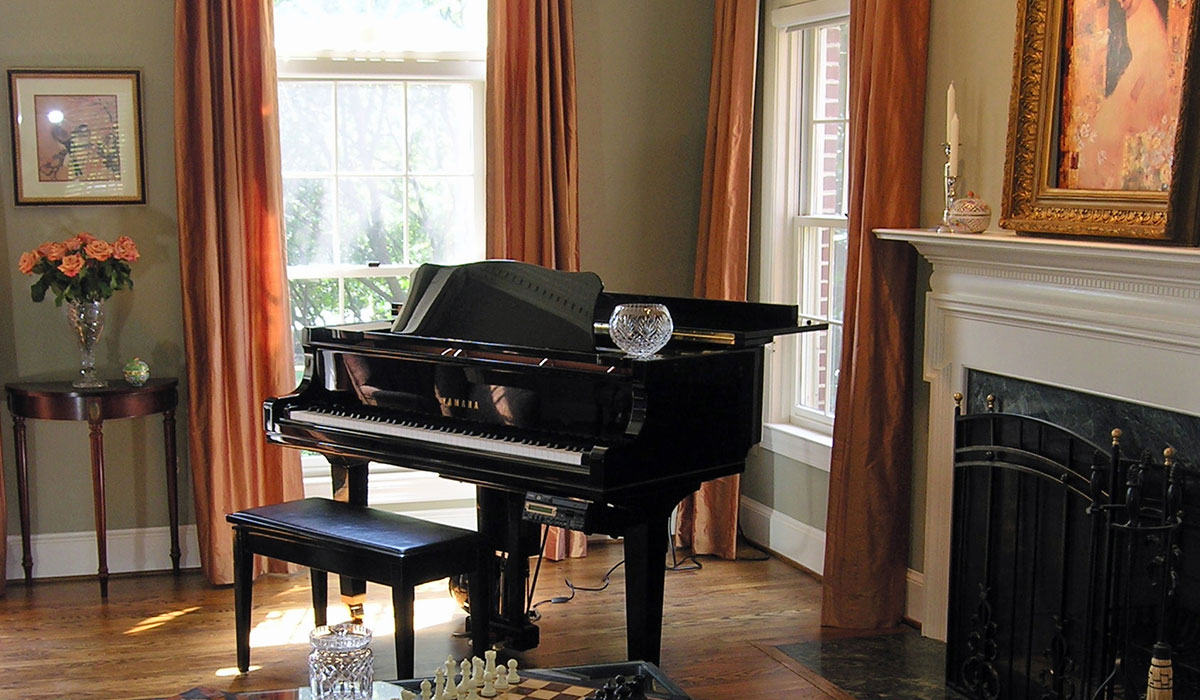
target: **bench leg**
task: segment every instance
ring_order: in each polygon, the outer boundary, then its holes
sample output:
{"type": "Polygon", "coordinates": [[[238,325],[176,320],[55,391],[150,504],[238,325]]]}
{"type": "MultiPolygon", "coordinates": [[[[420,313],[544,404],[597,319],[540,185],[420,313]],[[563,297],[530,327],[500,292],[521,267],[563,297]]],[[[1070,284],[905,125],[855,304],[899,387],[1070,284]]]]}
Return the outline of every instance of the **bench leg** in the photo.
{"type": "Polygon", "coordinates": [[[409,679],[413,677],[414,657],[414,634],[413,625],[414,589],[406,580],[403,573],[403,563],[393,567],[391,579],[392,600],[394,611],[397,679],[409,679]]]}
{"type": "Polygon", "coordinates": [[[468,623],[471,631],[473,651],[474,656],[483,657],[486,650],[490,649],[490,613],[493,608],[491,597],[493,581],[489,575],[493,554],[481,545],[475,569],[468,577],[468,592],[470,603],[470,615],[468,623]]]}
{"type": "Polygon", "coordinates": [[[253,554],[246,541],[248,537],[242,528],[235,527],[233,548],[234,566],[235,620],[237,665],[240,672],[245,674],[249,669],[250,648],[249,644],[251,601],[253,578],[252,570],[253,554]]]}
{"type": "Polygon", "coordinates": [[[311,591],[315,626],[323,626],[327,624],[328,577],[328,572],[310,567],[311,591]]]}

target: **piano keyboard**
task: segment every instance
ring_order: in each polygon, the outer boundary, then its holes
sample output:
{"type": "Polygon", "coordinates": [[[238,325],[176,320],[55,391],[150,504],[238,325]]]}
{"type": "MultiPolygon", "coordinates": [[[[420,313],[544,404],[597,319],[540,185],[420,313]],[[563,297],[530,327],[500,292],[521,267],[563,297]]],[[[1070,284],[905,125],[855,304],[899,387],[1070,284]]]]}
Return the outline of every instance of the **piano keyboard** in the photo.
{"type": "Polygon", "coordinates": [[[337,413],[314,409],[296,409],[289,412],[288,417],[292,420],[322,427],[337,428],[375,435],[390,436],[510,457],[519,457],[574,466],[582,466],[583,450],[502,438],[468,434],[456,431],[425,426],[413,422],[389,418],[377,418],[345,413],[337,413]]]}

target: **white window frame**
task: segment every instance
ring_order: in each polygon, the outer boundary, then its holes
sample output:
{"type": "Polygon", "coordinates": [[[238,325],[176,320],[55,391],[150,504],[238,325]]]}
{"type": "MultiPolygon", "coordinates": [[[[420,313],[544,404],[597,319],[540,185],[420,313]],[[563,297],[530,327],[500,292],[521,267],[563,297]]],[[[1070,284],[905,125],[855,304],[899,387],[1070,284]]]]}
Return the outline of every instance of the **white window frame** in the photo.
{"type": "MultiPolygon", "coordinates": [[[[348,81],[375,81],[402,80],[426,82],[464,82],[472,85],[474,94],[475,184],[475,226],[482,246],[486,223],[485,94],[486,63],[483,56],[463,53],[418,55],[409,53],[392,56],[374,55],[363,58],[336,57],[323,52],[311,57],[280,57],[277,61],[277,80],[348,81]]],[[[372,475],[371,504],[427,511],[438,519],[465,527],[472,527],[474,506],[473,487],[448,484],[434,474],[386,465],[376,465],[372,475]]],[[[347,279],[368,277],[407,276],[418,266],[414,264],[359,265],[355,264],[314,264],[287,266],[288,279],[347,279]]],[[[301,460],[306,495],[320,495],[329,489],[329,464],[321,455],[305,454],[301,460]]],[[[344,306],[344,299],[339,298],[339,307],[344,306]]]]}
{"type": "MultiPolygon", "coordinates": [[[[406,54],[402,57],[345,58],[327,55],[299,58],[279,58],[277,65],[278,81],[365,81],[461,82],[471,85],[474,94],[473,137],[476,143],[474,168],[475,180],[475,229],[478,233],[480,250],[483,250],[486,221],[485,200],[486,183],[485,156],[485,63],[482,58],[455,53],[444,56],[435,54],[420,56],[406,54]]],[[[345,264],[288,265],[287,272],[289,281],[304,279],[339,279],[339,308],[344,307],[344,281],[355,278],[406,277],[418,266],[414,262],[382,265],[345,264]]],[[[338,193],[334,188],[335,208],[338,193]]],[[[335,165],[334,177],[339,175],[335,165]]]]}
{"type": "MultiPolygon", "coordinates": [[[[803,227],[847,227],[847,218],[804,216],[799,208],[803,195],[800,175],[808,166],[798,135],[807,131],[794,128],[791,115],[800,114],[804,127],[811,126],[809,112],[802,103],[813,76],[796,74],[789,33],[849,17],[849,0],[767,0],[768,25],[764,37],[765,60],[763,166],[761,212],[760,299],[789,304],[798,298],[798,267],[802,254],[799,233],[803,227]],[[800,91],[790,87],[797,84],[804,86],[800,91]]],[[[763,448],[828,471],[832,444],[832,419],[816,413],[793,410],[798,379],[796,355],[800,352],[800,335],[777,338],[767,364],[763,448]]]]}

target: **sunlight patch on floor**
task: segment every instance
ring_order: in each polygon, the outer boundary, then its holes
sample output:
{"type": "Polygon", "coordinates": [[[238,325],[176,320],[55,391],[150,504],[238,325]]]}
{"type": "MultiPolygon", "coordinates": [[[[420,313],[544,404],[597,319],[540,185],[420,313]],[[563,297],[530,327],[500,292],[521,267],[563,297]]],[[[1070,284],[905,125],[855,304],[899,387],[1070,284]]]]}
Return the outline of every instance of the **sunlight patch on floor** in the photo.
{"type": "MultiPolygon", "coordinates": [[[[306,606],[268,612],[266,618],[252,627],[250,637],[251,648],[258,648],[294,644],[307,644],[315,622],[312,607],[306,606]]],[[[457,614],[461,614],[461,609],[447,591],[445,579],[418,586],[415,591],[413,631],[448,623],[457,614]]],[[[390,602],[373,602],[369,600],[364,607],[364,623],[376,637],[394,634],[394,618],[390,602]]],[[[332,625],[350,619],[347,606],[331,602],[327,611],[327,622],[332,625]]],[[[331,599],[335,599],[336,585],[331,585],[331,599]]]]}
{"type": "Polygon", "coordinates": [[[129,635],[135,634],[153,629],[163,625],[182,616],[199,610],[200,606],[194,606],[189,608],[165,613],[147,618],[143,620],[133,627],[125,631],[124,634],[129,635]]]}
{"type": "MultiPolygon", "coordinates": [[[[235,667],[226,667],[217,670],[214,675],[217,677],[232,677],[240,675],[240,671],[235,667]]],[[[248,668],[247,673],[261,669],[261,666],[252,664],[248,668]]]]}

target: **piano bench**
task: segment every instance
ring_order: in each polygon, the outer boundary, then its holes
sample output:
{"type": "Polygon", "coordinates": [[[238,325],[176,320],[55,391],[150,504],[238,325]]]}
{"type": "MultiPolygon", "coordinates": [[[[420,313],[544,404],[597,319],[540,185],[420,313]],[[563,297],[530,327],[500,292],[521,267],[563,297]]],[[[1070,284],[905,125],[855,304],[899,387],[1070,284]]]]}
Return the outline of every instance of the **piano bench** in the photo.
{"type": "Polygon", "coordinates": [[[309,498],[230,513],[226,517],[233,527],[237,664],[242,674],[249,670],[249,643],[253,555],[257,554],[310,567],[316,625],[326,623],[327,572],[391,586],[394,610],[397,678],[413,678],[414,631],[413,620],[414,585],[458,574],[469,573],[469,596],[473,604],[470,624],[474,654],[481,656],[489,645],[490,590],[484,583],[490,560],[475,532],[380,510],[322,498],[309,498]]]}

